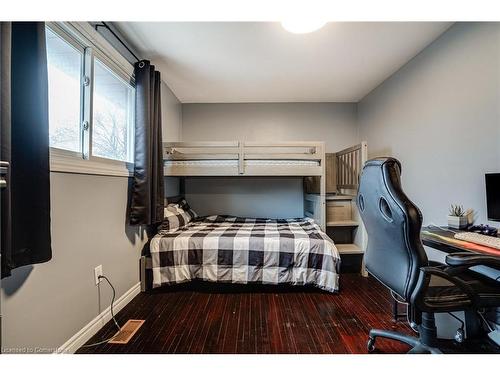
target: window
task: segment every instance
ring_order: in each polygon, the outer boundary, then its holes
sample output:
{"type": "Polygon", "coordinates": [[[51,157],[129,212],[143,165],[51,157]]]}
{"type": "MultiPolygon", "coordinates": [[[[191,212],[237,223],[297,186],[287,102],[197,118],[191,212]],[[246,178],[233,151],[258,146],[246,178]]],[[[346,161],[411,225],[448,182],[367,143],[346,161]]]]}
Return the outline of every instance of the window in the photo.
{"type": "Polygon", "coordinates": [[[132,87],[119,78],[99,60],[94,59],[93,131],[92,138],[92,151],[93,155],[106,158],[124,161],[132,161],[133,133],[133,119],[134,91],[132,87]]]}
{"type": "Polygon", "coordinates": [[[52,170],[104,174],[108,170],[113,175],[128,175],[126,164],[133,161],[134,134],[134,112],[135,90],[132,77],[132,66],[108,46],[103,46],[103,42],[93,36],[94,30],[78,24],[64,23],[50,23],[46,29],[49,92],[49,131],[52,160],[51,165],[52,170]],[[60,165],[55,170],[53,164],[60,165]],[[119,174],[115,171],[121,167],[119,174]]]}
{"type": "Polygon", "coordinates": [[[76,152],[81,152],[81,133],[80,129],[81,121],[81,82],[83,58],[83,53],[62,39],[48,28],[46,33],[47,45],[47,56],[49,88],[49,118],[50,146],[76,152]]]}

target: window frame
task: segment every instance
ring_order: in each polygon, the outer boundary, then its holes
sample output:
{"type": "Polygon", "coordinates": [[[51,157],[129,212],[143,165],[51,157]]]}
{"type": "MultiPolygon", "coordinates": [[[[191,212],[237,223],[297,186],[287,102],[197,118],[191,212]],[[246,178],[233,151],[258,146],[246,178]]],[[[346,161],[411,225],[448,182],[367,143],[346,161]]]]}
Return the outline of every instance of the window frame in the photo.
{"type": "MultiPolygon", "coordinates": [[[[80,80],[80,111],[79,115],[80,127],[80,143],[84,142],[83,141],[82,136],[82,130],[81,128],[83,120],[84,114],[84,105],[83,107],[84,93],[83,82],[82,82],[85,72],[85,47],[72,38],[61,28],[56,25],[46,25],[54,34],[72,47],[79,51],[82,55],[81,59],[80,80]]],[[[51,151],[56,151],[56,154],[61,155],[65,157],[70,157],[81,158],[81,152],[74,151],[55,147],[50,147],[51,151]]]]}
{"type": "MultiPolygon", "coordinates": [[[[54,147],[50,147],[50,158],[51,172],[58,172],[118,176],[133,176],[133,162],[110,159],[92,155],[93,106],[94,64],[95,58],[125,83],[135,90],[135,81],[133,75],[133,66],[86,22],[47,22],[46,27],[63,40],[83,53],[83,61],[80,82],[81,89],[80,96],[80,127],[81,153],[54,147]],[[83,127],[86,122],[87,126],[83,127]]],[[[133,155],[134,143],[135,139],[132,128],[132,136],[128,137],[128,141],[133,141],[128,146],[133,155]]],[[[131,103],[133,114],[135,114],[134,103],[131,103]]]]}

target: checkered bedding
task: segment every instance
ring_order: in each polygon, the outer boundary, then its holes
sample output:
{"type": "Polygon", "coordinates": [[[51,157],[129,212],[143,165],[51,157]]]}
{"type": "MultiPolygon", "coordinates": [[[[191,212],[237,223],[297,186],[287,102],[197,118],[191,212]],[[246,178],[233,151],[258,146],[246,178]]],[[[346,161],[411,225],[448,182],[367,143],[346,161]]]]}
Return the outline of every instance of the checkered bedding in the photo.
{"type": "Polygon", "coordinates": [[[334,292],[338,291],[338,273],[340,265],[340,256],[332,240],[310,219],[253,219],[225,216],[210,216],[195,219],[185,226],[172,230],[162,230],[151,239],[150,250],[152,259],[153,287],[183,282],[198,279],[215,282],[309,285],[314,285],[326,291],[334,292]]]}

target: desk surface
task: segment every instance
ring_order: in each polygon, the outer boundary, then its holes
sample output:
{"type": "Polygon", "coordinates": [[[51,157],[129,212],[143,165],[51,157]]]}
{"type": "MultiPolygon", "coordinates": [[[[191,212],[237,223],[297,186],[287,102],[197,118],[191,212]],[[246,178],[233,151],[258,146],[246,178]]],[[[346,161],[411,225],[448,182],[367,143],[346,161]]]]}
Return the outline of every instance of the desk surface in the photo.
{"type": "Polygon", "coordinates": [[[500,250],[472,243],[454,239],[454,232],[444,230],[436,227],[423,227],[421,234],[422,243],[425,245],[447,253],[462,252],[471,252],[496,256],[500,257],[500,250]]]}

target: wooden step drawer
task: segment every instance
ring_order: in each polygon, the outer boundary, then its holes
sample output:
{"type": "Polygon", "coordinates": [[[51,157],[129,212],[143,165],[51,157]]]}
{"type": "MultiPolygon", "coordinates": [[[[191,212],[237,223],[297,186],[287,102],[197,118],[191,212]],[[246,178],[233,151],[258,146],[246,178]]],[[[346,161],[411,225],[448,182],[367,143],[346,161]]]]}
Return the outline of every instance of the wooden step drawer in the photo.
{"type": "Polygon", "coordinates": [[[333,201],[327,201],[326,208],[326,216],[328,222],[345,221],[352,220],[352,204],[351,200],[335,200],[333,201]]]}

